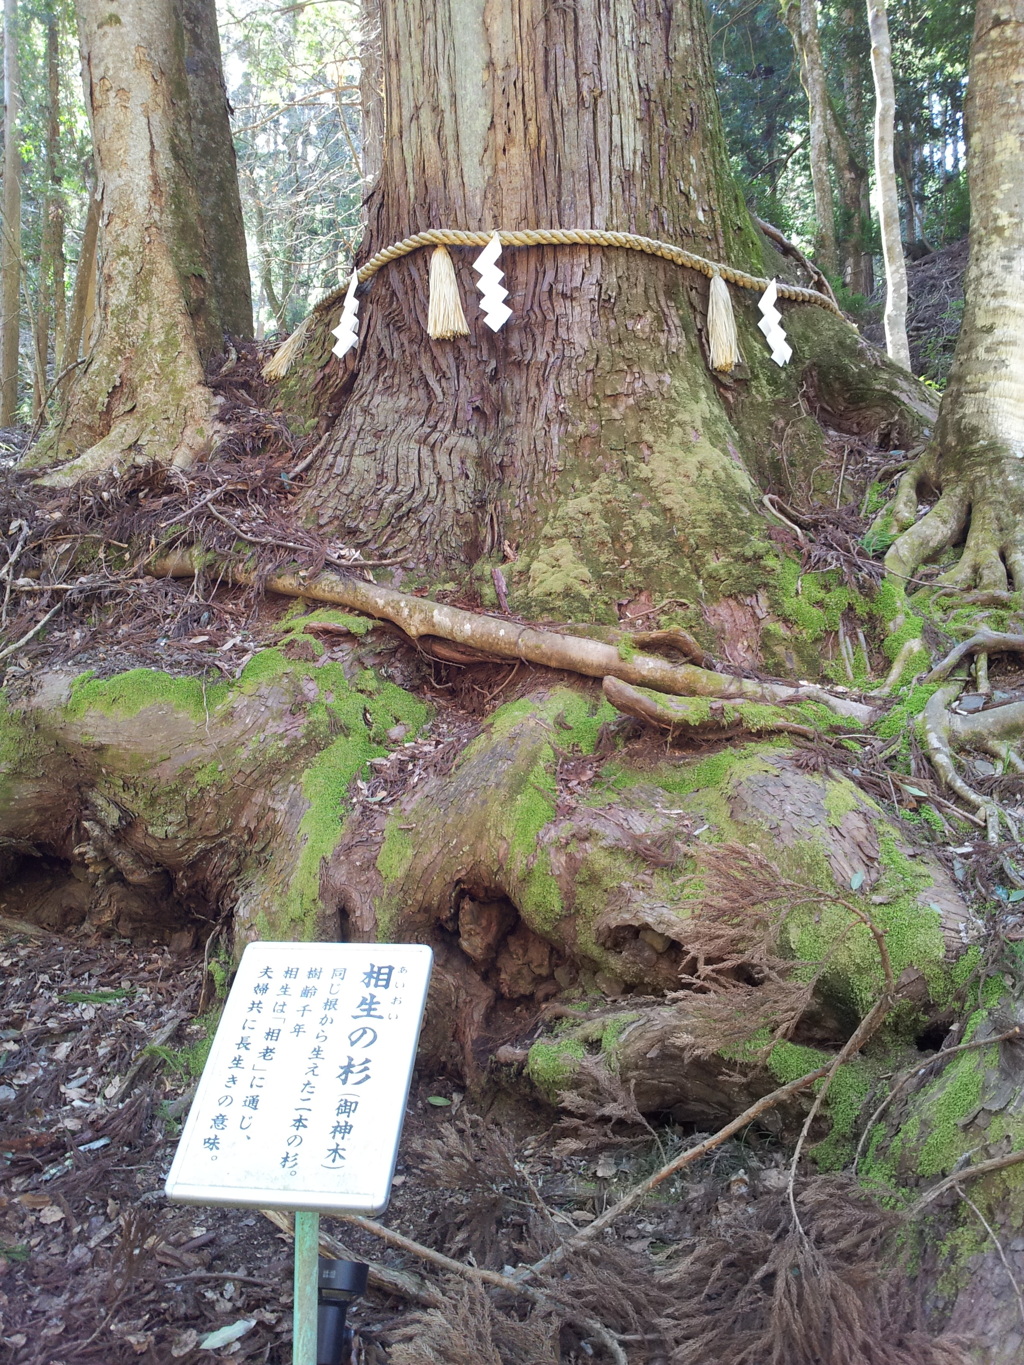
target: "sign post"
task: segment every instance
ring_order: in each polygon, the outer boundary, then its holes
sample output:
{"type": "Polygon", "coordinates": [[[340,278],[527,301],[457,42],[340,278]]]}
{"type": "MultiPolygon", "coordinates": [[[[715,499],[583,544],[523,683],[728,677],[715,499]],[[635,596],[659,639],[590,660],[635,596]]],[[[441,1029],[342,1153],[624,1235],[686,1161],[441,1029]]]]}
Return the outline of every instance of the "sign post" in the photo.
{"type": "Polygon", "coordinates": [[[317,1365],[318,1267],[319,1213],[382,1213],[388,1202],[432,962],[431,950],[423,945],[288,943],[250,943],[243,955],[165,1185],[168,1198],[186,1203],[295,1210],[295,1256],[293,1365],[317,1365]]]}

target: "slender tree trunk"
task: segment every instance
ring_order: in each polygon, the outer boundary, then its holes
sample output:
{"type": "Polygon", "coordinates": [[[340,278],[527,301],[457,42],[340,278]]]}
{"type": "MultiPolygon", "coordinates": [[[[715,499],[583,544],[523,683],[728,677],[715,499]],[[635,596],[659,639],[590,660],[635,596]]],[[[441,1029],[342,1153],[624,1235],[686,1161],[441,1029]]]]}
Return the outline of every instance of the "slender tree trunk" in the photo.
{"type": "Polygon", "coordinates": [[[84,338],[88,335],[87,323],[91,321],[93,314],[90,304],[95,298],[96,261],[100,211],[100,200],[91,192],[85,222],[64,346],[60,352],[58,370],[62,372],[80,358],[84,338]]]}
{"type": "Polygon", "coordinates": [[[48,382],[50,343],[52,335],[54,356],[57,363],[63,351],[66,320],[64,268],[64,217],[61,187],[60,152],[60,88],[58,19],[51,10],[45,16],[47,39],[47,121],[45,151],[47,192],[43,202],[43,227],[40,256],[38,301],[36,323],[35,349],[37,360],[37,378],[33,398],[33,418],[39,420],[48,382]]]}
{"type": "Polygon", "coordinates": [[[850,218],[850,227],[845,237],[849,244],[847,259],[849,289],[867,298],[873,293],[874,284],[871,245],[871,216],[869,164],[870,158],[864,135],[867,124],[863,104],[863,30],[859,12],[849,7],[843,10],[844,53],[843,64],[843,90],[845,113],[845,125],[848,130],[849,163],[855,167],[855,175],[842,177],[844,211],[850,218]]]}
{"type": "Polygon", "coordinates": [[[910,357],[906,331],[907,293],[906,270],[900,229],[898,199],[894,158],[894,130],[895,102],[887,14],[885,0],[868,0],[868,20],[871,43],[871,60],[876,96],[874,147],[876,191],[886,277],[886,299],[884,319],[887,352],[893,360],[909,369],[910,357]]]}
{"type": "Polygon", "coordinates": [[[252,337],[253,327],[251,284],[235,154],[230,125],[230,113],[224,81],[215,0],[180,0],[194,164],[199,171],[196,180],[212,292],[217,301],[220,327],[238,337],[252,337]]]}
{"type": "Polygon", "coordinates": [[[819,41],[816,0],[800,0],[785,7],[785,19],[799,59],[802,83],[808,98],[810,142],[809,152],[816,221],[815,258],[826,274],[837,275],[838,259],[834,207],[831,180],[831,164],[829,130],[829,99],[819,41]]]}
{"type": "Polygon", "coordinates": [[[18,124],[20,104],[18,53],[18,15],[17,0],[4,0],[4,116],[3,207],[2,242],[0,246],[0,426],[10,426],[15,419],[18,401],[21,301],[21,163],[18,124]]]}

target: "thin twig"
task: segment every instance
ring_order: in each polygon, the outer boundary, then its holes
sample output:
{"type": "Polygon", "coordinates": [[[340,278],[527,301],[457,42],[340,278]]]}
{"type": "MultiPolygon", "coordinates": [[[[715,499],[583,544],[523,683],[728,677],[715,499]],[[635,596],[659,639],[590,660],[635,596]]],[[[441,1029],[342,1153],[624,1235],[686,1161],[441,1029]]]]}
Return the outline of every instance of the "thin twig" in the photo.
{"type": "Polygon", "coordinates": [[[1014,1291],[1022,1324],[1024,1326],[1024,1297],[1019,1283],[1014,1274],[1004,1250],[994,1230],[985,1218],[978,1207],[960,1188],[958,1183],[955,1187],[959,1196],[972,1210],[982,1224],[992,1241],[1005,1269],[1014,1291]]]}
{"type": "Polygon", "coordinates": [[[64,599],[51,608],[37,624],[33,627],[19,640],[0,651],[0,660],[12,654],[29,642],[65,604],[67,599],[64,599]]]}
{"type": "Polygon", "coordinates": [[[855,1032],[837,1055],[830,1068],[823,1084],[816,1094],[810,1111],[803,1125],[791,1160],[787,1188],[793,1224],[804,1240],[808,1240],[796,1207],[795,1184],[797,1170],[804,1143],[816,1116],[840,1067],[865,1045],[884,1020],[893,1002],[894,988],[889,984],[886,989],[863,1019],[855,1032]]]}
{"type": "Polygon", "coordinates": [[[695,1146],[681,1153],[641,1183],[635,1186],[622,1198],[565,1242],[537,1262],[516,1272],[517,1276],[534,1275],[551,1270],[573,1251],[590,1242],[621,1216],[633,1208],[661,1183],[720,1145],[763,1114],[825,1076],[831,1068],[829,1064],[818,1068],[764,1096],[715,1133],[695,1146]]]}
{"type": "MultiPolygon", "coordinates": [[[[281,540],[258,537],[243,531],[235,524],[208,504],[206,509],[209,514],[229,528],[242,539],[249,543],[307,553],[315,553],[315,547],[281,540]]],[[[325,553],[324,560],[334,567],[348,570],[387,567],[408,563],[412,556],[404,555],[397,558],[381,560],[343,560],[325,553]]]]}
{"type": "Polygon", "coordinates": [[[852,1174],[856,1174],[864,1146],[871,1132],[885,1110],[895,1099],[911,1079],[922,1074],[939,1062],[961,1053],[977,1050],[996,1044],[1021,1034],[1021,1025],[1017,1025],[996,1037],[959,1044],[942,1050],[932,1056],[924,1063],[907,1069],[890,1088],[865,1125],[857,1146],[852,1165],[852,1174]]]}
{"type": "MultiPolygon", "coordinates": [[[[321,1223],[319,1235],[319,1252],[333,1259],[347,1260],[369,1264],[369,1282],[374,1288],[428,1307],[441,1307],[444,1301],[443,1296],[429,1284],[408,1272],[397,1270],[365,1259],[325,1231],[321,1223]]],[[[273,1209],[263,1209],[261,1214],[287,1236],[294,1236],[294,1216],[286,1211],[273,1209]]]]}
{"type": "Polygon", "coordinates": [[[950,1189],[956,1187],[962,1180],[979,1176],[1010,1167],[1024,1161],[1024,1149],[1010,1153],[1005,1156],[984,1161],[950,1175],[928,1190],[911,1208],[908,1213],[908,1218],[914,1218],[920,1214],[926,1206],[950,1189]]]}

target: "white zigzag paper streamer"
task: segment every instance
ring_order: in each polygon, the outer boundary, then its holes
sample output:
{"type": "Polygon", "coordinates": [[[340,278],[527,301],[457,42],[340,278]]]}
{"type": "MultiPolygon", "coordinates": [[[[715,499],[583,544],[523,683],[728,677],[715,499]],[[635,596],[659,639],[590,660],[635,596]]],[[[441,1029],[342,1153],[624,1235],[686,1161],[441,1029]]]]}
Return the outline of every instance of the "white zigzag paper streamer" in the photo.
{"type": "Polygon", "coordinates": [[[358,302],[356,296],[358,281],[358,274],[354,271],[350,280],[338,326],[331,333],[338,338],[332,352],[342,359],[358,342],[358,302]]]}
{"type": "Polygon", "coordinates": [[[479,275],[480,305],[486,324],[496,333],[512,315],[512,311],[504,301],[508,296],[508,290],[502,287],[503,272],[497,269],[496,261],[501,252],[501,241],[498,233],[494,232],[489,242],[473,263],[473,268],[479,275]]]}
{"type": "Polygon", "coordinates": [[[792,357],[792,349],[788,342],[782,324],[782,315],[775,306],[778,292],[776,283],[773,279],[759,300],[758,306],[763,316],[758,325],[770,348],[772,360],[782,368],[792,357]]]}

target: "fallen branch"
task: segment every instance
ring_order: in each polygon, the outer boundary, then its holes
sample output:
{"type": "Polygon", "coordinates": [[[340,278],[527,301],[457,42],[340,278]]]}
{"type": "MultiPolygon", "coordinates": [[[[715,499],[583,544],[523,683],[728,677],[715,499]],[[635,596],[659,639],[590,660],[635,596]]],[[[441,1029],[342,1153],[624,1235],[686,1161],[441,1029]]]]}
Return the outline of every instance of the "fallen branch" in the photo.
{"type": "Polygon", "coordinates": [[[39,622],[17,641],[0,651],[0,659],[6,658],[28,643],[67,602],[64,598],[48,611],[39,622]]]}
{"type": "MultiPolygon", "coordinates": [[[[431,1286],[414,1275],[373,1262],[369,1262],[369,1282],[375,1288],[425,1306],[438,1308],[444,1304],[443,1296],[431,1286]]],[[[362,1262],[362,1256],[351,1250],[321,1228],[319,1235],[319,1251],[329,1258],[362,1262]]],[[[283,1210],[263,1209],[262,1215],[288,1236],[294,1237],[294,1215],[283,1210]]]]}
{"type": "Polygon", "coordinates": [[[547,1272],[555,1267],[570,1253],[586,1245],[618,1219],[645,1199],[657,1186],[723,1143],[763,1114],[824,1077],[831,1069],[830,1063],[784,1085],[760,1099],[714,1134],[676,1157],[630,1191],[607,1210],[537,1262],[516,1272],[517,1278],[547,1272]]]}
{"type": "Polygon", "coordinates": [[[1024,1150],[1018,1150],[1005,1156],[984,1161],[956,1172],[945,1178],[925,1193],[910,1209],[907,1216],[912,1219],[919,1215],[925,1207],[950,1189],[956,1187],[964,1180],[1004,1169],[1024,1161],[1024,1150]]]}
{"type": "Polygon", "coordinates": [[[417,1257],[450,1272],[531,1300],[547,1307],[556,1306],[567,1313],[568,1319],[602,1344],[617,1365],[628,1365],[627,1357],[615,1336],[599,1322],[579,1314],[556,1295],[545,1290],[534,1288],[500,1273],[460,1262],[448,1257],[372,1220],[356,1214],[342,1214],[344,1220],[417,1257]]]}
{"type": "MultiPolygon", "coordinates": [[[[674,664],[659,656],[635,651],[624,658],[616,645],[532,626],[435,602],[342,573],[324,572],[312,578],[297,570],[260,579],[264,588],[283,595],[333,603],[396,624],[413,640],[425,636],[443,639],[504,659],[517,660],[597,678],[614,677],[631,684],[675,695],[711,697],[774,704],[811,700],[824,705],[837,714],[870,724],[876,713],[872,707],[835,696],[813,685],[796,686],[739,678],[689,664],[674,664]]],[[[152,561],[150,571],[157,576],[192,577],[202,562],[197,553],[186,552],[152,561]]],[[[239,584],[254,584],[260,577],[256,571],[227,561],[221,565],[224,576],[239,584]]]]}

